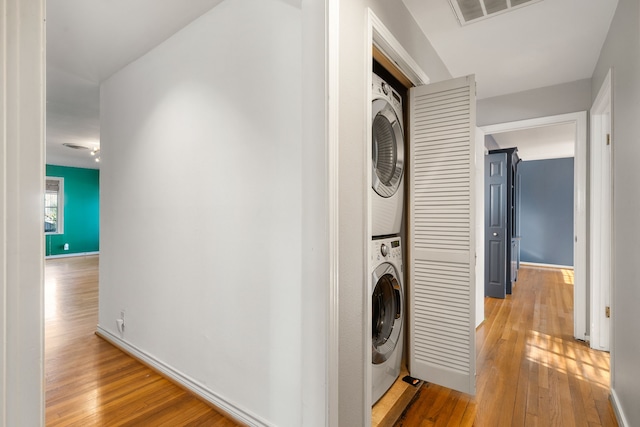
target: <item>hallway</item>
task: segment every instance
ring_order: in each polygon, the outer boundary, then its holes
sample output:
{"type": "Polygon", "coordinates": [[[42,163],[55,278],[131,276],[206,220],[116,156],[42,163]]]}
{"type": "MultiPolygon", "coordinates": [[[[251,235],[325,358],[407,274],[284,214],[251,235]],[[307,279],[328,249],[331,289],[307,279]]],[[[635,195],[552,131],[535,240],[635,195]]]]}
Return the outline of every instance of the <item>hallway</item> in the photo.
{"type": "Polygon", "coordinates": [[[476,398],[431,384],[424,385],[397,425],[404,427],[442,425],[487,427],[502,426],[617,426],[612,406],[609,400],[609,353],[591,350],[586,343],[576,341],[573,337],[573,270],[524,267],[519,271],[519,278],[512,294],[505,299],[485,298],[485,321],[477,330],[477,394],[476,398]]]}
{"type": "MultiPolygon", "coordinates": [[[[609,354],[592,350],[584,343],[573,340],[572,271],[531,268],[523,268],[513,295],[504,300],[489,298],[485,300],[486,321],[477,329],[477,394],[476,398],[432,384],[424,385],[397,425],[404,427],[440,425],[467,426],[617,426],[609,399],[609,354]]],[[[95,335],[98,301],[98,256],[46,260],[45,266],[45,360],[46,426],[199,425],[228,427],[237,425],[188,392],[180,388],[95,335]]]]}

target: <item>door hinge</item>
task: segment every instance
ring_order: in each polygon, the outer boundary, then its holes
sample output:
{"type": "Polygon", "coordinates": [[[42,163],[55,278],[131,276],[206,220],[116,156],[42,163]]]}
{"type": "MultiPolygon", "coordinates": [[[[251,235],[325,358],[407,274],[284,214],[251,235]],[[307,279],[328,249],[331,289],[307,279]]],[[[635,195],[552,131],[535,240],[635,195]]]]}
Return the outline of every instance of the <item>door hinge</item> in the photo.
{"type": "Polygon", "coordinates": [[[610,306],[606,306],[605,309],[605,314],[606,318],[610,318],[611,317],[611,313],[610,306]]]}
{"type": "Polygon", "coordinates": [[[608,134],[606,136],[606,144],[608,147],[611,143],[611,136],[612,135],[608,134]]]}

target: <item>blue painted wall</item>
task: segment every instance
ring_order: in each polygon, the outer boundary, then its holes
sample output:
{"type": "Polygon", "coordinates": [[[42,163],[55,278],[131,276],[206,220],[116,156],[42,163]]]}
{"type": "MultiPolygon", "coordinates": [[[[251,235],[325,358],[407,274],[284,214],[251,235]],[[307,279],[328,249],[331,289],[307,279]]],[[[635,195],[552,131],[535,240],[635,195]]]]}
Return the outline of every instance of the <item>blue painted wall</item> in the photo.
{"type": "Polygon", "coordinates": [[[521,233],[521,261],[557,265],[573,266],[573,224],[574,158],[563,158],[520,162],[519,169],[521,180],[520,229],[521,233]]]}
{"type": "Polygon", "coordinates": [[[45,235],[45,255],[68,255],[78,253],[95,252],[99,251],[99,170],[51,165],[46,165],[46,177],[64,177],[64,233],[45,235]],[[69,243],[69,250],[64,250],[64,243],[69,243]]]}

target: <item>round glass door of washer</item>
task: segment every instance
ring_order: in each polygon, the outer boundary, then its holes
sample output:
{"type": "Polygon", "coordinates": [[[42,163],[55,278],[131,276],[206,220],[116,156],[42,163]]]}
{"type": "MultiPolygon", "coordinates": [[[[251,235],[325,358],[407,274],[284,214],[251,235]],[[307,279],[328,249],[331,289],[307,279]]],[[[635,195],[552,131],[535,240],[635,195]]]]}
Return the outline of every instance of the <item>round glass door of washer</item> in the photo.
{"type": "Polygon", "coordinates": [[[385,263],[379,266],[373,273],[373,278],[375,285],[372,295],[372,360],[373,364],[379,364],[384,362],[390,357],[398,342],[402,327],[402,318],[403,296],[401,287],[397,278],[397,274],[395,269],[391,264],[385,263]]]}

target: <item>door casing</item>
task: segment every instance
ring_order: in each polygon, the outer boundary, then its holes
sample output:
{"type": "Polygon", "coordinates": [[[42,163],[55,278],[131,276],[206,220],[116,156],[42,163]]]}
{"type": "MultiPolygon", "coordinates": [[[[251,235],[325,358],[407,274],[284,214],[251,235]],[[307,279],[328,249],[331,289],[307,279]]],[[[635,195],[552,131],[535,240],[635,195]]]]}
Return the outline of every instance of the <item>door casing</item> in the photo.
{"type": "MultiPolygon", "coordinates": [[[[610,351],[611,327],[611,319],[606,317],[605,307],[611,307],[614,271],[612,267],[613,251],[613,196],[613,154],[612,99],[612,73],[610,69],[593,104],[591,111],[591,157],[590,165],[591,189],[590,242],[591,251],[590,255],[591,311],[590,347],[596,350],[610,351]]],[[[611,358],[612,370],[614,358],[611,358]]]]}
{"type": "Polygon", "coordinates": [[[487,135],[559,124],[575,123],[574,168],[574,335],[576,339],[587,341],[589,339],[588,330],[587,283],[587,207],[586,203],[587,189],[587,111],[578,112],[484,126],[480,127],[487,135]]]}
{"type": "MultiPolygon", "coordinates": [[[[427,84],[431,81],[427,75],[376,15],[372,10],[368,8],[367,19],[367,46],[375,46],[394,63],[414,86],[427,84]]],[[[365,72],[368,91],[365,117],[371,118],[372,94],[371,90],[373,69],[372,50],[367,59],[367,66],[365,72]]],[[[367,177],[363,191],[367,194],[367,213],[366,224],[368,224],[368,236],[372,236],[371,199],[371,193],[372,175],[371,168],[367,168],[367,177]]],[[[371,372],[367,368],[363,385],[364,402],[371,402],[372,392],[372,381],[371,372]]],[[[371,365],[372,361],[371,350],[372,338],[369,330],[365,334],[365,353],[363,357],[365,366],[371,365]]],[[[371,295],[367,286],[363,286],[363,303],[365,319],[372,319],[371,307],[369,302],[371,295]]],[[[372,269],[371,260],[371,246],[369,241],[362,242],[366,259],[367,272],[365,272],[365,277],[369,277],[372,269]]],[[[364,416],[364,425],[371,425],[371,406],[366,406],[362,408],[364,416]]],[[[372,156],[372,145],[368,142],[365,152],[365,165],[369,162],[372,156]]],[[[366,132],[365,141],[371,141],[372,135],[371,125],[365,126],[366,132]]]]}

